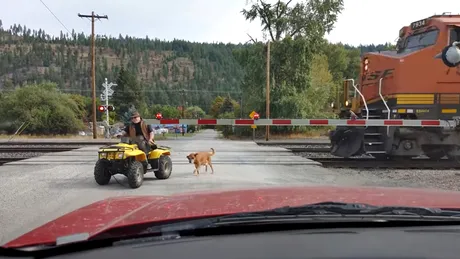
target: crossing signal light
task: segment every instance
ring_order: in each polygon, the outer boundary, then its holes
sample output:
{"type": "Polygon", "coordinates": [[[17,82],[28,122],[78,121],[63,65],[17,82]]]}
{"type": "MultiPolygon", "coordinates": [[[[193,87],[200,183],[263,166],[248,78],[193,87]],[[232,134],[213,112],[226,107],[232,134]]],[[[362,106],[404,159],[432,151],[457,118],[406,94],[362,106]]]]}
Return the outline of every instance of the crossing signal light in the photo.
{"type": "Polygon", "coordinates": [[[156,116],[157,121],[158,120],[162,119],[162,114],[161,113],[157,113],[156,116]]]}
{"type": "Polygon", "coordinates": [[[257,113],[256,112],[253,116],[254,121],[255,120],[258,120],[260,117],[261,116],[257,113]]]}
{"type": "Polygon", "coordinates": [[[103,105],[99,105],[101,106],[98,106],[98,110],[101,112],[109,111],[113,111],[115,110],[114,106],[111,105],[107,106],[103,105]]]}

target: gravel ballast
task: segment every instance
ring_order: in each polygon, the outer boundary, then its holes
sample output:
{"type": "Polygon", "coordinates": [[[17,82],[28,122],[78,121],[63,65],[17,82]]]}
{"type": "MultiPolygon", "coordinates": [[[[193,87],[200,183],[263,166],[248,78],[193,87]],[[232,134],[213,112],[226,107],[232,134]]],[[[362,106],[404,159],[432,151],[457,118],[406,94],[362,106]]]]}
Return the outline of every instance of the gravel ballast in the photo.
{"type": "Polygon", "coordinates": [[[369,184],[383,186],[407,187],[418,188],[427,188],[460,191],[460,172],[457,170],[403,170],[399,169],[395,170],[389,169],[374,170],[334,169],[329,169],[341,174],[353,177],[365,177],[369,179],[369,184]]]}
{"type": "MultiPolygon", "coordinates": [[[[431,188],[447,190],[460,191],[460,171],[456,170],[427,170],[413,169],[409,170],[399,169],[357,169],[331,168],[329,169],[352,178],[356,177],[368,179],[370,185],[393,187],[431,188]]],[[[316,152],[294,152],[294,154],[310,159],[321,158],[339,158],[328,153],[316,152]]],[[[287,148],[293,147],[298,148],[320,148],[326,145],[308,145],[298,146],[284,145],[278,147],[287,148]]],[[[364,155],[356,158],[368,157],[364,155]]]]}

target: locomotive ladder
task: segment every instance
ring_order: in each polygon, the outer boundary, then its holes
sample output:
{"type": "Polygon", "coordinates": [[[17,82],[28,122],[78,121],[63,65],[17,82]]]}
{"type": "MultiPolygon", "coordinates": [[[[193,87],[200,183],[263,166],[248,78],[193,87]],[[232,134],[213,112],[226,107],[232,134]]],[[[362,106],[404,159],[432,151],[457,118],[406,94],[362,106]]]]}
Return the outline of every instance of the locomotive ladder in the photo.
{"type": "MultiPolygon", "coordinates": [[[[390,140],[390,127],[386,126],[386,130],[382,127],[374,127],[370,126],[365,128],[364,143],[366,154],[370,154],[377,158],[381,158],[386,157],[386,142],[390,140]]],[[[366,118],[371,119],[384,119],[384,112],[380,109],[370,109],[367,107],[364,111],[366,118]]],[[[387,103],[382,94],[382,84],[383,78],[379,78],[379,96],[386,108],[387,118],[388,120],[391,116],[391,111],[387,103]]]]}

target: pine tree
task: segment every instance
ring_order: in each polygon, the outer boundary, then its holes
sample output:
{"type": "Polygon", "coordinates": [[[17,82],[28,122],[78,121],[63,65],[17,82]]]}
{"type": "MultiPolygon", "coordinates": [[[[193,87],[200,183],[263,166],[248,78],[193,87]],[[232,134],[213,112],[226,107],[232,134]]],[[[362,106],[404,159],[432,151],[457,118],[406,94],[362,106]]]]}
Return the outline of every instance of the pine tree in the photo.
{"type": "Polygon", "coordinates": [[[230,96],[226,96],[224,100],[221,109],[220,113],[230,113],[234,111],[234,109],[231,97],[230,96]]]}
{"type": "Polygon", "coordinates": [[[129,107],[127,111],[122,114],[120,120],[125,124],[123,125],[128,126],[130,124],[131,120],[131,116],[134,112],[138,111],[137,110],[133,104],[131,107],[129,107]]]}

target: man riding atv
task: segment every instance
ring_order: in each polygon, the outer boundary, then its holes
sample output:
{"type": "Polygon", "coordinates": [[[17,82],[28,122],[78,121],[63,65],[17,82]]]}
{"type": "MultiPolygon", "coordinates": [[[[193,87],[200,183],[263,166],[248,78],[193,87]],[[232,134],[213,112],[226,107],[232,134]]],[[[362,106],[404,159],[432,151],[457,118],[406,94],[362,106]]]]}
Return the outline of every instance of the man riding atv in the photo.
{"type": "Polygon", "coordinates": [[[133,112],[131,116],[131,123],[125,127],[122,137],[129,137],[131,141],[137,144],[138,148],[147,154],[151,149],[155,149],[154,132],[151,125],[146,124],[144,120],[143,120],[138,112],[133,112]]]}

